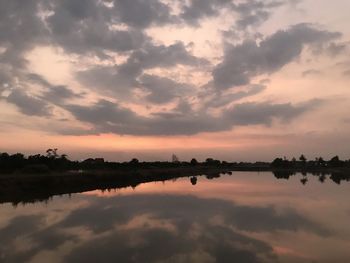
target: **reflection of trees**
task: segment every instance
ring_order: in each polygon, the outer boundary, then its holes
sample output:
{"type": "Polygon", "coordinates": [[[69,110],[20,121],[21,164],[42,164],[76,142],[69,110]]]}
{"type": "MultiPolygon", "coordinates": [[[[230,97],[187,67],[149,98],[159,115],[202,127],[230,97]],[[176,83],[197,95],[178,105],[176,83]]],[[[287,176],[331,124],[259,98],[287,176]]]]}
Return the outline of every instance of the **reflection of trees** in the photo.
{"type": "MultiPolygon", "coordinates": [[[[346,173],[340,172],[335,172],[327,174],[328,173],[318,172],[313,172],[309,173],[303,172],[300,174],[304,177],[300,179],[300,181],[303,185],[307,184],[308,180],[307,175],[311,175],[319,177],[318,178],[319,182],[324,183],[328,175],[331,177],[329,177],[334,183],[339,184],[343,181],[350,181],[350,175],[346,173]]],[[[291,176],[293,176],[297,175],[297,173],[290,170],[274,170],[273,173],[275,178],[280,179],[284,179],[288,180],[291,176]]]]}
{"type": "Polygon", "coordinates": [[[304,164],[305,164],[307,160],[305,156],[302,154],[301,155],[299,158],[300,161],[304,164]]]}
{"type": "Polygon", "coordinates": [[[286,179],[288,180],[291,175],[292,177],[295,173],[291,171],[287,170],[282,170],[280,171],[276,170],[274,171],[273,172],[274,176],[278,179],[286,179]]]}
{"type": "Polygon", "coordinates": [[[305,177],[301,179],[300,178],[300,182],[304,185],[306,185],[307,181],[308,183],[308,179],[309,178],[305,177]]]}
{"type": "Polygon", "coordinates": [[[341,184],[341,181],[350,181],[350,176],[347,174],[336,172],[335,172],[331,174],[330,179],[337,184],[341,184]]]}
{"type": "Polygon", "coordinates": [[[319,176],[319,181],[322,183],[324,183],[326,179],[326,175],[322,174],[320,175],[319,176]]]}
{"type": "Polygon", "coordinates": [[[207,179],[212,180],[210,179],[220,178],[221,174],[219,173],[209,173],[211,174],[207,174],[206,177],[207,179]]]}
{"type": "Polygon", "coordinates": [[[191,177],[190,180],[192,185],[196,185],[197,183],[197,177],[191,177]]]}

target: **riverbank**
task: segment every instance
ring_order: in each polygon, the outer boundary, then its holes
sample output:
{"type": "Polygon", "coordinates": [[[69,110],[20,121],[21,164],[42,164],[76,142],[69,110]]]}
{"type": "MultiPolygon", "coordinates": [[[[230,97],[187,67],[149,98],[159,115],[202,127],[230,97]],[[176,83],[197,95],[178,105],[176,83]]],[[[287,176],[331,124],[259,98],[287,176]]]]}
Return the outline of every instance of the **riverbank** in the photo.
{"type": "Polygon", "coordinates": [[[76,193],[94,190],[102,190],[129,187],[135,187],[142,183],[171,180],[182,177],[187,177],[204,175],[210,178],[218,177],[224,173],[229,173],[231,169],[226,168],[206,167],[185,167],[183,168],[167,168],[145,169],[98,170],[82,171],[55,172],[46,174],[14,174],[0,175],[0,203],[10,202],[14,204],[41,201],[45,200],[53,196],[67,194],[76,193]]]}
{"type": "Polygon", "coordinates": [[[95,190],[104,190],[129,187],[135,187],[142,183],[170,180],[183,177],[204,176],[208,178],[214,178],[226,173],[230,174],[235,171],[268,171],[273,172],[276,178],[280,178],[287,179],[296,173],[320,175],[329,174],[333,176],[335,182],[339,183],[343,180],[349,181],[350,177],[350,168],[297,169],[279,168],[278,169],[264,166],[260,167],[240,167],[228,166],[214,167],[197,165],[190,167],[154,168],[130,168],[126,169],[74,171],[58,172],[53,172],[42,174],[25,174],[21,173],[5,174],[0,175],[0,203],[10,202],[14,204],[48,200],[51,196],[77,193],[95,190]]]}

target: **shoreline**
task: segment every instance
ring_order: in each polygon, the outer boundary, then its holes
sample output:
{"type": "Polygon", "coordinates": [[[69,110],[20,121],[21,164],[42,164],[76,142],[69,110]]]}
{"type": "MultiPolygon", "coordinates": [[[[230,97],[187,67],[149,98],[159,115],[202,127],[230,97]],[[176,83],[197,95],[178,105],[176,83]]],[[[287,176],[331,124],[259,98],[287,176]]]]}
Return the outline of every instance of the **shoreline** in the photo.
{"type": "Polygon", "coordinates": [[[320,176],[325,175],[330,175],[334,177],[332,181],[339,183],[343,180],[350,181],[350,168],[326,168],[300,169],[282,168],[260,167],[238,167],[230,166],[214,167],[197,165],[190,167],[154,168],[137,168],[106,170],[89,170],[81,172],[76,171],[56,172],[52,172],[48,174],[26,174],[22,173],[6,174],[0,174],[0,203],[11,203],[15,205],[21,203],[28,203],[47,200],[53,196],[78,193],[95,190],[103,190],[130,187],[135,187],[140,184],[144,183],[170,180],[184,177],[205,176],[210,179],[219,177],[223,174],[230,174],[233,172],[271,172],[279,179],[286,179],[298,173],[305,174],[312,174],[320,176]]]}

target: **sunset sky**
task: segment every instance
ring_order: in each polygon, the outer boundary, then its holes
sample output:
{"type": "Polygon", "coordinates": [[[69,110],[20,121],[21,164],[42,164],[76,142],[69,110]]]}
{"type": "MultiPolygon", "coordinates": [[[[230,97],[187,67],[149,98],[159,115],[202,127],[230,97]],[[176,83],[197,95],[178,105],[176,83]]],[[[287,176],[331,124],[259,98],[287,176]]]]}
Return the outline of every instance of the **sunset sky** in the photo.
{"type": "Polygon", "coordinates": [[[318,156],[331,157],[337,154],[344,159],[350,159],[350,0],[242,0],[78,0],[0,0],[0,152],[44,153],[47,148],[58,148],[60,153],[67,153],[72,160],[90,157],[103,157],[109,160],[123,161],[136,157],[142,160],[169,160],[173,152],[183,161],[195,156],[200,160],[210,157],[231,161],[269,161],[278,156],[297,157],[303,152],[310,160],[318,156]]]}

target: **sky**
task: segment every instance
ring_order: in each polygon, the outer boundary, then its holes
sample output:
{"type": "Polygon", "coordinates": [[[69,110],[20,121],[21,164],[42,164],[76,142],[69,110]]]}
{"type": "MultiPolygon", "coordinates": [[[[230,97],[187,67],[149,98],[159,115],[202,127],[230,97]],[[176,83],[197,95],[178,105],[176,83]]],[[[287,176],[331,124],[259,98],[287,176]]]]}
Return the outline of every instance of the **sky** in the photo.
{"type": "Polygon", "coordinates": [[[82,159],[90,157],[103,157],[109,160],[125,161],[135,157],[141,160],[170,160],[173,152],[183,161],[194,157],[202,161],[208,157],[231,161],[269,161],[278,156],[298,157],[302,152],[310,159],[320,156],[327,158],[337,155],[344,159],[350,159],[350,86],[350,18],[348,12],[350,5],[349,0],[273,0],[269,1],[249,0],[132,0],[0,0],[0,152],[44,153],[49,148],[58,148],[60,153],[66,153],[72,159],[82,159]]]}

